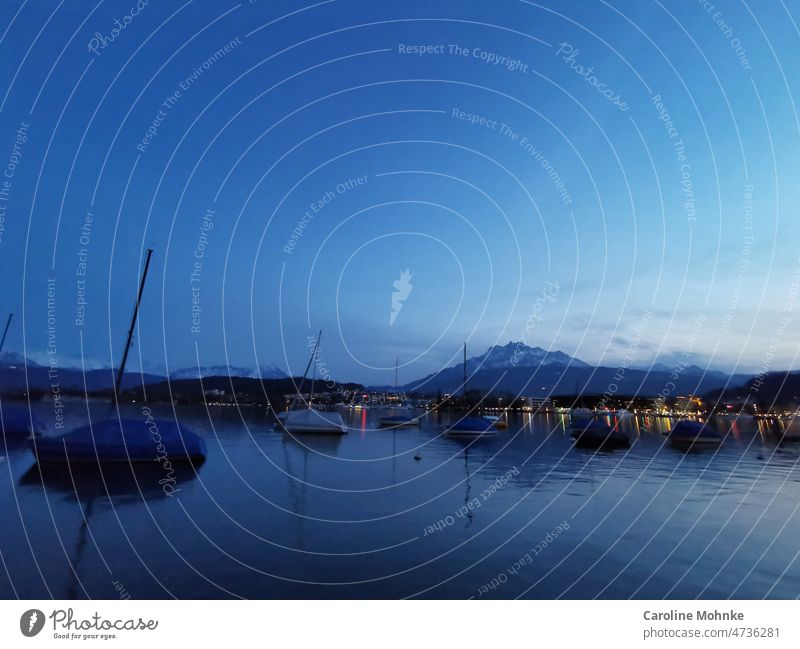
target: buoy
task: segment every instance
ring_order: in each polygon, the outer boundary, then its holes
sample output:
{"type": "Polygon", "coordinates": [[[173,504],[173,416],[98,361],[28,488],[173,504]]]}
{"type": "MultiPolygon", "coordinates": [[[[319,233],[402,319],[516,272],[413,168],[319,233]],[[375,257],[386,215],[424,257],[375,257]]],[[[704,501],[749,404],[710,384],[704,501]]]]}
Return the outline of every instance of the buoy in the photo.
{"type": "Polygon", "coordinates": [[[416,461],[420,461],[422,458],[421,454],[419,453],[417,453],[414,457],[414,458],[416,461]]]}

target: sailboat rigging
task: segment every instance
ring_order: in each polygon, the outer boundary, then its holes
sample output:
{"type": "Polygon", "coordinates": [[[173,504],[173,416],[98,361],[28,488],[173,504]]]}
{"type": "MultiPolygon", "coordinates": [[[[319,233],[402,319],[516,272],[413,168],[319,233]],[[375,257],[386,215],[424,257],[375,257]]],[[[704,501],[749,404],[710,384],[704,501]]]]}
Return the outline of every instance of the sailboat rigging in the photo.
{"type": "Polygon", "coordinates": [[[302,399],[302,388],[309,370],[313,364],[311,392],[305,408],[292,408],[278,415],[278,419],[282,427],[290,434],[304,433],[313,434],[345,434],[347,430],[341,416],[338,412],[327,412],[323,413],[313,407],[317,361],[320,345],[322,330],[320,330],[311,356],[293,404],[302,399]]]}
{"type": "Polygon", "coordinates": [[[122,418],[119,413],[119,398],[121,383],[153,249],[148,249],[145,265],[121,362],[113,390],[112,405],[116,406],[117,416],[101,420],[76,429],[62,436],[48,437],[34,437],[30,444],[39,463],[84,462],[98,463],[121,462],[160,462],[166,470],[174,461],[187,461],[201,462],[206,458],[207,451],[205,442],[200,436],[184,427],[176,421],[155,419],[150,408],[144,407],[139,418],[122,418]]]}

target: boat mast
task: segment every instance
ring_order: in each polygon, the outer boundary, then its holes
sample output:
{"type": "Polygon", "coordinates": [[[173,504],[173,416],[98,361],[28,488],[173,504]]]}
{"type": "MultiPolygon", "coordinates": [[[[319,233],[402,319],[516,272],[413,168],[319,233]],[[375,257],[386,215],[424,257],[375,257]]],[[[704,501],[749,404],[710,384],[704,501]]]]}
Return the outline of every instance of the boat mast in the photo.
{"type": "Polygon", "coordinates": [[[2,352],[7,333],[13,317],[13,313],[10,313],[8,317],[7,323],[1,340],[0,341],[0,352],[2,352]]]}
{"type": "Polygon", "coordinates": [[[308,362],[299,386],[297,390],[298,396],[302,396],[302,389],[304,385],[308,372],[311,367],[311,363],[313,362],[316,355],[317,349],[319,345],[319,341],[321,338],[322,330],[320,330],[317,338],[314,350],[308,362]]]}
{"type": "Polygon", "coordinates": [[[311,391],[309,399],[309,408],[311,408],[314,395],[317,363],[317,357],[320,345],[322,330],[320,330],[317,340],[314,352],[312,355],[313,366],[312,375],[312,380],[311,391]]]}
{"type": "Polygon", "coordinates": [[[398,381],[398,371],[399,357],[396,357],[395,378],[395,393],[397,393],[398,381]]]}
{"type": "Polygon", "coordinates": [[[140,282],[138,294],[122,358],[115,382],[114,393],[114,401],[118,401],[122,378],[126,364],[129,351],[141,301],[144,287],[153,250],[148,248],[143,273],[140,282]]]}
{"type": "Polygon", "coordinates": [[[467,395],[467,346],[465,341],[463,351],[463,367],[464,379],[463,384],[464,386],[463,391],[465,402],[467,395]]]}

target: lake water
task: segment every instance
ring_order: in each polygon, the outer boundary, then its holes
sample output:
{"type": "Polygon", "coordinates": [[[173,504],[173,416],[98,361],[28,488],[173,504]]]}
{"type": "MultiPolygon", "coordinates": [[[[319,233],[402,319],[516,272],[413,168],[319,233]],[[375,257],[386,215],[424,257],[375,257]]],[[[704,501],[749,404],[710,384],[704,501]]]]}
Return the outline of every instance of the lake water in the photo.
{"type": "MultiPolygon", "coordinates": [[[[210,452],[204,465],[175,473],[175,493],[171,498],[163,488],[164,468],[159,464],[131,472],[47,472],[42,480],[24,442],[7,440],[0,463],[0,596],[31,598],[168,598],[632,598],[796,598],[800,593],[800,445],[780,444],[763,422],[719,422],[728,434],[722,449],[686,454],[665,445],[666,419],[632,419],[626,422],[635,442],[628,451],[598,452],[575,449],[560,416],[516,416],[496,438],[467,442],[441,436],[437,415],[427,415],[420,429],[384,430],[376,428],[378,410],[361,410],[344,413],[351,432],[341,438],[293,437],[273,429],[273,423],[260,408],[178,408],[180,421],[205,437],[210,452]]],[[[70,426],[87,420],[85,403],[68,404],[70,426]]],[[[126,415],[141,416],[135,404],[126,415]]],[[[37,404],[45,417],[50,404],[37,404]]],[[[168,406],[159,414],[174,416],[168,406]]]]}

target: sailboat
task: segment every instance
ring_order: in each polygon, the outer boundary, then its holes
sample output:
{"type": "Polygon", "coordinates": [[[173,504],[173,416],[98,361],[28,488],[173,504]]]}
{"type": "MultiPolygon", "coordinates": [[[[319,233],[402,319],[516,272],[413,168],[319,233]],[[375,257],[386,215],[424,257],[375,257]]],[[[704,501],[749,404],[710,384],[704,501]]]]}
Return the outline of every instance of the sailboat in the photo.
{"type": "Polygon", "coordinates": [[[508,428],[508,411],[503,411],[501,415],[484,415],[484,419],[492,423],[493,426],[498,429],[503,429],[508,428]]]}
{"type": "Polygon", "coordinates": [[[305,379],[311,365],[313,362],[312,386],[307,406],[289,410],[278,414],[278,420],[285,431],[291,434],[332,434],[339,435],[348,433],[342,418],[338,412],[322,412],[312,407],[314,392],[317,358],[322,333],[320,329],[315,346],[305,372],[295,401],[300,397],[305,379]]]}
{"type": "Polygon", "coordinates": [[[618,425],[611,426],[599,421],[592,420],[581,426],[576,426],[571,428],[571,436],[575,441],[575,446],[585,448],[603,448],[607,449],[616,448],[628,448],[630,445],[630,440],[628,434],[620,429],[618,425]]]}
{"type": "MultiPolygon", "coordinates": [[[[80,462],[98,463],[129,462],[150,462],[203,461],[207,453],[205,441],[198,435],[172,420],[158,420],[148,414],[136,419],[122,418],[118,416],[101,420],[76,429],[62,436],[50,437],[35,436],[30,444],[39,463],[80,462]]],[[[141,301],[148,270],[153,250],[148,249],[144,268],[125,347],[115,383],[112,404],[118,407],[121,384],[141,301]]]]}
{"type": "Polygon", "coordinates": [[[796,412],[787,422],[779,421],[773,430],[779,441],[784,442],[795,442],[800,441],[800,423],[796,412]]]}
{"type": "MultiPolygon", "coordinates": [[[[400,414],[394,415],[385,415],[379,419],[379,426],[384,427],[400,428],[409,427],[418,427],[420,424],[419,418],[409,416],[400,414]]],[[[396,359],[395,376],[395,394],[397,394],[398,382],[398,372],[399,358],[396,359]]]]}
{"type": "Polygon", "coordinates": [[[38,434],[42,431],[43,427],[40,421],[33,412],[26,408],[2,403],[0,406],[0,428],[3,434],[6,438],[15,437],[20,438],[38,434]]]}
{"type": "Polygon", "coordinates": [[[722,444],[723,439],[719,432],[708,422],[701,422],[684,419],[677,422],[668,434],[668,439],[672,446],[680,449],[689,450],[711,447],[717,447],[722,444]]]}
{"type": "MultiPolygon", "coordinates": [[[[16,405],[0,402],[0,428],[5,438],[18,437],[27,437],[39,433],[43,428],[39,420],[30,409],[16,405]]],[[[2,338],[0,341],[0,354],[2,352],[8,331],[14,314],[10,313],[8,317],[2,338]]]]}
{"type": "MultiPolygon", "coordinates": [[[[460,419],[448,427],[446,431],[449,436],[454,437],[463,437],[470,438],[485,437],[497,435],[497,432],[494,426],[494,422],[483,417],[469,416],[465,416],[460,419]]],[[[463,356],[464,379],[463,384],[463,393],[466,402],[467,388],[467,362],[466,358],[467,350],[465,341],[463,356]]]]}
{"type": "Polygon", "coordinates": [[[452,437],[485,437],[497,435],[497,432],[492,423],[492,422],[481,417],[463,417],[453,424],[447,429],[447,434],[452,437]]]}

